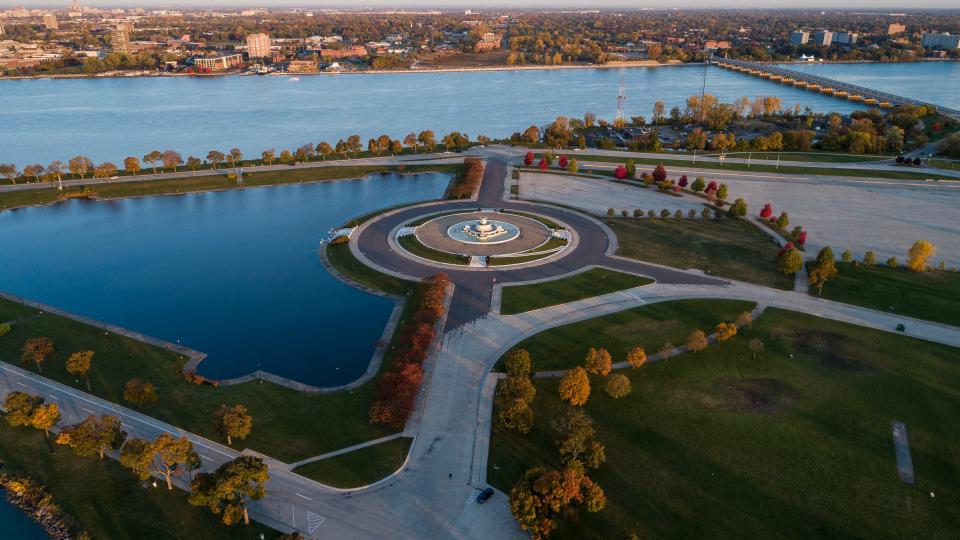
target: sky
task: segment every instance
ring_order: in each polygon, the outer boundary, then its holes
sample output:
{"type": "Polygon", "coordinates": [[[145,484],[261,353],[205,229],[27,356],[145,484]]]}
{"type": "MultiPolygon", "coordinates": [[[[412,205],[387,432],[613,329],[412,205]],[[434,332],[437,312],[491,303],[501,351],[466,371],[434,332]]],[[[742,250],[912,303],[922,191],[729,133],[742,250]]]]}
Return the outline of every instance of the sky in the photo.
{"type": "MultiPolygon", "coordinates": [[[[412,8],[455,9],[471,8],[476,9],[507,8],[572,9],[637,8],[644,7],[694,9],[700,8],[725,9],[751,8],[822,9],[828,10],[845,9],[900,11],[907,9],[938,8],[958,8],[958,0],[920,0],[906,4],[901,0],[742,0],[732,3],[728,0],[504,0],[366,0],[359,1],[339,0],[98,0],[81,0],[81,4],[100,7],[202,7],[211,6],[224,7],[305,7],[317,9],[324,8],[412,8]]],[[[0,0],[0,9],[21,5],[29,7],[55,7],[69,4],[68,0],[0,0]]]]}

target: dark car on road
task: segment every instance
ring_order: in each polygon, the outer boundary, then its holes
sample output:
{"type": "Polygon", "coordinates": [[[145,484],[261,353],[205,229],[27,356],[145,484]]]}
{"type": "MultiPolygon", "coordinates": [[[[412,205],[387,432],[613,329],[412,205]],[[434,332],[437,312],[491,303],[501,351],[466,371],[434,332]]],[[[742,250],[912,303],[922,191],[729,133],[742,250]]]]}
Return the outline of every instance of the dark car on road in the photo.
{"type": "Polygon", "coordinates": [[[489,487],[479,493],[476,499],[479,504],[483,504],[488,500],[494,495],[494,490],[489,487]]]}

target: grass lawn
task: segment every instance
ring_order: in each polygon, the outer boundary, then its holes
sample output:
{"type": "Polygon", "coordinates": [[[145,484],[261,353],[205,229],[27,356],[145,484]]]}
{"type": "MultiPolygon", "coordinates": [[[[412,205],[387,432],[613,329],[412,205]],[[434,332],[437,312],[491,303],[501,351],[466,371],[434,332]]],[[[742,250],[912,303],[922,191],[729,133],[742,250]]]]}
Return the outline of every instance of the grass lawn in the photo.
{"type": "Polygon", "coordinates": [[[501,266],[518,264],[531,262],[546,258],[555,255],[552,253],[541,253],[539,254],[534,254],[523,256],[505,257],[501,256],[497,257],[492,256],[487,258],[487,266],[501,266]]]}
{"type": "MultiPolygon", "coordinates": [[[[384,436],[394,432],[388,428],[370,425],[367,418],[368,407],[373,400],[375,380],[355,390],[331,395],[307,394],[270,383],[253,382],[217,388],[196,385],[186,381],[180,373],[185,359],[174,353],[88,326],[79,322],[46,313],[37,316],[37,310],[0,298],[0,321],[16,321],[10,333],[0,339],[0,359],[18,365],[22,346],[26,339],[38,336],[51,337],[57,349],[44,363],[42,375],[85,391],[86,385],[65,371],[65,360],[73,351],[95,350],[90,378],[93,394],[123,405],[122,395],[127,379],[138,377],[153,383],[158,387],[159,401],[143,406],[142,413],[212,439],[225,442],[215,428],[212,414],[221,405],[245,404],[254,420],[253,432],[247,439],[233,441],[236,449],[250,448],[283,461],[295,461],[384,436]]],[[[28,364],[22,366],[36,372],[36,365],[28,364]]]]}
{"type": "Polygon", "coordinates": [[[136,477],[112,459],[81,458],[65,447],[58,447],[55,454],[50,454],[42,431],[23,427],[14,428],[0,421],[0,456],[6,473],[28,476],[45,486],[65,512],[80,521],[82,527],[97,539],[121,538],[128,539],[259,539],[261,532],[267,538],[277,538],[281,534],[261,525],[225,527],[217,516],[205,508],[192,506],[187,501],[187,493],[180,490],[169,491],[161,484],[161,488],[144,487],[136,477]]]}
{"type": "Polygon", "coordinates": [[[293,471],[298,474],[338,488],[356,488],[373,483],[397,471],[405,460],[413,439],[403,437],[299,467],[293,471]]]}
{"type": "Polygon", "coordinates": [[[550,329],[524,340],[515,347],[531,351],[534,372],[571,368],[582,364],[590,347],[604,347],[609,351],[614,362],[625,361],[627,352],[634,347],[642,346],[649,355],[655,353],[666,343],[680,346],[694,329],[701,329],[707,334],[711,334],[716,324],[722,321],[732,321],[741,313],[752,310],[756,305],[752,302],[729,300],[680,300],[652,304],[550,329]]]}
{"type": "Polygon", "coordinates": [[[359,261],[351,252],[347,243],[336,245],[326,244],[326,256],[331,265],[339,272],[351,279],[371,288],[397,295],[409,295],[420,284],[407,280],[401,279],[391,275],[380,273],[359,261]]]}
{"type": "MultiPolygon", "coordinates": [[[[894,156],[872,155],[846,154],[823,152],[732,152],[728,152],[725,156],[746,159],[770,160],[774,161],[778,159],[782,161],[809,162],[844,163],[856,163],[889,160],[894,156]]],[[[717,154],[709,154],[713,156],[717,154]]]]}
{"type": "Polygon", "coordinates": [[[930,159],[929,162],[930,165],[938,168],[957,171],[960,171],[960,161],[951,160],[943,159],[930,159]]]}
{"type": "MultiPolygon", "coordinates": [[[[598,439],[606,446],[607,463],[589,475],[607,491],[608,507],[598,514],[581,513],[579,522],[567,521],[554,538],[625,538],[629,536],[675,538],[952,538],[960,521],[960,455],[955,450],[960,433],[955,411],[960,407],[960,350],[793,312],[770,309],[749,329],[727,342],[626,373],[632,381],[632,395],[616,401],[595,388],[584,410],[593,417],[598,439]],[[907,424],[917,487],[907,486],[898,479],[890,423],[894,419],[907,424]],[[746,342],[756,336],[767,346],[754,360],[746,342]]],[[[558,466],[551,421],[568,407],[558,399],[556,379],[536,380],[535,427],[526,437],[494,429],[489,460],[489,481],[507,492],[528,467],[539,465],[558,466]]],[[[552,350],[530,347],[534,360],[550,355],[552,350]]]]}
{"type": "MultiPolygon", "coordinates": [[[[960,273],[944,271],[934,271],[922,273],[915,273],[903,268],[892,269],[885,266],[855,266],[851,263],[838,263],[838,276],[824,286],[822,296],[829,299],[902,315],[960,326],[960,273]]],[[[811,294],[816,294],[816,290],[811,289],[811,294]]]]}
{"type": "Polygon", "coordinates": [[[618,255],[679,268],[693,268],[702,270],[709,274],[787,290],[792,289],[794,280],[778,271],[775,258],[780,248],[773,239],[753,225],[743,220],[721,219],[717,220],[635,219],[615,219],[605,220],[616,234],[619,242],[618,255]]]}
{"type": "Polygon", "coordinates": [[[397,239],[398,244],[404,249],[414,255],[426,259],[443,263],[458,265],[466,265],[469,261],[469,257],[440,251],[429,247],[420,242],[414,235],[409,235],[397,239]]]}
{"type": "MultiPolygon", "coordinates": [[[[714,161],[707,162],[688,159],[652,158],[597,155],[580,155],[576,157],[580,163],[581,170],[591,168],[584,162],[600,162],[623,163],[628,159],[632,159],[638,165],[653,165],[662,164],[669,169],[671,167],[681,167],[699,169],[710,169],[718,171],[744,171],[778,173],[785,174],[838,176],[922,180],[928,178],[941,179],[950,179],[951,177],[931,172],[893,171],[885,170],[787,165],[763,164],[751,163],[749,167],[744,163],[736,163],[730,162],[722,164],[714,161]]],[[[783,161],[788,159],[782,156],[783,161]]]]}
{"type": "MultiPolygon", "coordinates": [[[[502,293],[501,313],[506,315],[524,312],[618,291],[652,283],[654,280],[648,278],[602,268],[594,268],[566,278],[533,284],[505,286],[502,293]]],[[[509,258],[504,260],[504,264],[508,264],[509,258]]]]}

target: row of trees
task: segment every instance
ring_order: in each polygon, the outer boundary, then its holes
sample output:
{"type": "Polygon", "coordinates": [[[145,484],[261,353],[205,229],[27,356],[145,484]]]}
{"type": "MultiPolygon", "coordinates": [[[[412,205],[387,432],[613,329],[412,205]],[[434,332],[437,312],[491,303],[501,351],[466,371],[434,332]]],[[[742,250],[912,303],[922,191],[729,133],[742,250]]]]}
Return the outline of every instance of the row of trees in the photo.
{"type": "Polygon", "coordinates": [[[369,421],[374,424],[383,423],[399,427],[405,423],[414,407],[418,391],[423,380],[423,362],[429,354],[430,347],[435,337],[435,325],[443,313],[447,287],[449,282],[448,276],[441,273],[428,278],[419,289],[418,297],[410,300],[416,302],[417,308],[401,335],[398,348],[392,355],[390,366],[377,383],[376,399],[369,409],[369,421]]]}
{"type": "Polygon", "coordinates": [[[465,170],[451,188],[450,197],[454,199],[459,199],[468,198],[474,194],[481,185],[484,171],[483,161],[477,157],[469,157],[464,159],[465,170]]]}

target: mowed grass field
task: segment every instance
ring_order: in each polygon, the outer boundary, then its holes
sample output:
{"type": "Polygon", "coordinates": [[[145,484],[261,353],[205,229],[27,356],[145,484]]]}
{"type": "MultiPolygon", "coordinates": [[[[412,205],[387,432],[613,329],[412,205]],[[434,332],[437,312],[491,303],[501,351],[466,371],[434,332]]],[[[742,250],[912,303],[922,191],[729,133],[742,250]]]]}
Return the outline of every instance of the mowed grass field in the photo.
{"type": "MultiPolygon", "coordinates": [[[[580,513],[579,521],[567,520],[553,538],[627,538],[634,532],[641,538],[954,538],[960,521],[960,453],[955,452],[960,430],[956,415],[960,402],[960,350],[788,311],[769,309],[756,323],[728,342],[626,372],[633,384],[632,394],[615,401],[601,391],[596,377],[585,411],[592,416],[599,440],[606,445],[607,463],[589,475],[605,489],[609,502],[599,514],[580,513]],[[908,430],[917,484],[909,487],[898,479],[890,422],[903,421],[908,430]],[[747,344],[752,337],[763,340],[766,349],[754,358],[747,344]]],[[[558,379],[536,379],[535,428],[525,436],[494,429],[487,478],[507,493],[527,468],[538,465],[559,466],[550,422],[568,408],[557,396],[558,379]]],[[[530,345],[535,370],[555,351],[530,345]]]]}
{"type": "Polygon", "coordinates": [[[653,283],[653,279],[603,268],[593,268],[587,271],[568,277],[556,280],[533,284],[507,286],[502,289],[501,314],[514,314],[609,293],[653,283]]]}
{"type": "MultiPolygon", "coordinates": [[[[0,457],[4,472],[13,475],[26,475],[46,488],[65,512],[78,520],[94,539],[142,539],[146,540],[199,539],[209,540],[279,538],[281,533],[255,523],[228,527],[222,524],[220,516],[215,515],[206,508],[193,506],[187,502],[187,493],[176,489],[170,492],[162,485],[156,489],[142,482],[112,459],[81,458],[65,447],[57,447],[55,453],[50,452],[42,431],[25,427],[13,428],[4,421],[0,423],[0,457]]],[[[9,538],[0,532],[0,537],[9,538]]]]}
{"type": "Polygon", "coordinates": [[[615,233],[619,242],[617,254],[626,257],[683,269],[693,268],[702,270],[708,274],[788,290],[793,287],[793,278],[782,274],[776,267],[776,256],[780,248],[773,239],[755,226],[743,220],[722,219],[718,220],[693,220],[634,218],[615,218],[605,220],[615,233]]]}
{"type": "Polygon", "coordinates": [[[582,364],[590,347],[604,347],[609,351],[614,362],[625,360],[627,352],[637,346],[643,347],[649,356],[668,343],[677,346],[682,345],[693,330],[699,329],[710,335],[718,322],[731,322],[741,313],[750,311],[755,307],[755,303],[735,300],[680,300],[650,304],[592,319],[550,329],[523,340],[515,347],[537,352],[533,365],[534,371],[545,371],[570,368],[582,364]]]}
{"type": "MultiPolygon", "coordinates": [[[[862,264],[855,266],[851,263],[838,263],[838,276],[824,286],[822,294],[824,298],[907,316],[960,326],[960,273],[949,271],[933,271],[917,273],[901,268],[892,269],[885,266],[866,266],[862,264]]],[[[811,288],[811,294],[817,294],[815,289],[811,288]]]]}
{"type": "Polygon", "coordinates": [[[298,467],[293,472],[338,488],[355,488],[371,484],[395,472],[403,465],[413,439],[402,437],[298,467]]]}

